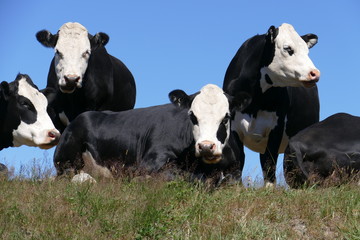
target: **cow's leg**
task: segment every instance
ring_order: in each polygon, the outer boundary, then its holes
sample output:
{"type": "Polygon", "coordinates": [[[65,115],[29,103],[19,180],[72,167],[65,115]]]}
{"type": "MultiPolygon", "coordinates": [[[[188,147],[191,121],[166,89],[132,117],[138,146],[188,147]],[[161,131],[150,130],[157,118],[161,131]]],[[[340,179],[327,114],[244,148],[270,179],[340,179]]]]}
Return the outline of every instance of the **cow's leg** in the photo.
{"type": "Polygon", "coordinates": [[[279,117],[277,126],[270,132],[268,140],[268,144],[266,150],[264,154],[260,154],[260,160],[263,173],[264,181],[265,186],[272,186],[276,181],[276,167],[279,149],[284,131],[284,118],[280,117],[279,117]]]}
{"type": "Polygon", "coordinates": [[[242,184],[242,173],[244,165],[244,161],[245,157],[244,148],[243,144],[235,131],[233,131],[228,143],[228,144],[223,150],[223,155],[225,162],[231,162],[235,161],[234,164],[231,164],[231,167],[223,171],[223,178],[220,178],[219,184],[220,184],[225,181],[226,182],[233,183],[242,184]]]}
{"type": "Polygon", "coordinates": [[[154,149],[149,149],[144,155],[142,159],[138,163],[138,169],[140,170],[139,174],[154,174],[159,173],[159,172],[164,170],[165,165],[171,161],[171,160],[176,159],[176,157],[173,153],[169,152],[165,149],[158,149],[152,148],[154,149]]]}

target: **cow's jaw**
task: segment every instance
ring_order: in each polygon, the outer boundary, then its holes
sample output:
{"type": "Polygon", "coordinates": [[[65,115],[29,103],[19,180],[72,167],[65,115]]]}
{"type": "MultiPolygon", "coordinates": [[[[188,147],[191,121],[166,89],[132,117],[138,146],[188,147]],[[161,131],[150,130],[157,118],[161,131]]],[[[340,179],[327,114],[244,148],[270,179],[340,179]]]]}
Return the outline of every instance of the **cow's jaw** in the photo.
{"type": "Polygon", "coordinates": [[[85,27],[78,23],[65,23],[59,30],[58,35],[59,35],[57,43],[55,47],[55,70],[58,80],[60,90],[64,93],[70,93],[74,92],[77,88],[81,88],[83,84],[83,78],[87,68],[91,52],[91,48],[90,41],[88,36],[88,32],[85,27]]]}
{"type": "Polygon", "coordinates": [[[309,49],[307,44],[298,34],[290,24],[284,24],[279,27],[279,32],[275,39],[275,49],[273,59],[271,63],[261,69],[261,78],[260,82],[263,92],[272,87],[285,87],[289,86],[294,87],[313,87],[319,79],[320,75],[320,71],[315,67],[308,55],[309,49]]]}
{"type": "Polygon", "coordinates": [[[47,106],[48,102],[45,96],[27,82],[25,78],[22,78],[19,82],[18,95],[30,100],[30,101],[34,108],[33,110],[20,110],[20,125],[12,131],[13,139],[13,146],[17,147],[22,145],[35,146],[45,149],[50,148],[57,144],[60,134],[58,130],[56,130],[47,112],[47,106]]]}

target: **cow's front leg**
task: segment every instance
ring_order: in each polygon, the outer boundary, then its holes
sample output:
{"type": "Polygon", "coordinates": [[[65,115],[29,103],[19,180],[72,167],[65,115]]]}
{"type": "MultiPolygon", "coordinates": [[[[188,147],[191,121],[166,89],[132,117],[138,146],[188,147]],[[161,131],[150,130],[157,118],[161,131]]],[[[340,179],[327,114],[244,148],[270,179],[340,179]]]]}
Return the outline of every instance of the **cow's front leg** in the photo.
{"type": "Polygon", "coordinates": [[[264,180],[264,184],[266,187],[273,186],[276,182],[276,168],[279,149],[281,142],[284,130],[284,123],[283,118],[279,118],[277,126],[271,131],[269,135],[267,147],[265,153],[261,154],[260,155],[261,166],[262,168],[264,180]]]}

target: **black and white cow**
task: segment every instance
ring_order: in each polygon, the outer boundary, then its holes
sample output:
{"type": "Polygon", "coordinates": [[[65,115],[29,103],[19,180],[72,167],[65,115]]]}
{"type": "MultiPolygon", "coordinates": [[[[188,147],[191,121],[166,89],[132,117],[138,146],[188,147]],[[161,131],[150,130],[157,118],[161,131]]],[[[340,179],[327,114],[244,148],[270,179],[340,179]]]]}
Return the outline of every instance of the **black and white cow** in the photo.
{"type": "Polygon", "coordinates": [[[50,47],[55,49],[55,55],[51,63],[48,75],[47,86],[44,92],[49,99],[50,105],[54,110],[50,113],[56,126],[62,131],[66,125],[82,112],[92,110],[105,110],[120,111],[134,108],[136,93],[136,88],[133,76],[126,66],[118,59],[107,53],[105,46],[109,40],[109,36],[103,32],[98,33],[94,36],[90,35],[85,27],[78,23],[73,23],[69,22],[64,24],[55,35],[46,30],[39,31],[36,35],[38,41],[46,47],[50,47]]]}
{"type": "Polygon", "coordinates": [[[322,184],[326,182],[326,180],[330,180],[330,184],[335,183],[339,183],[343,180],[351,180],[352,177],[359,177],[360,169],[360,117],[353,116],[345,113],[339,113],[333,115],[318,123],[316,123],[298,133],[289,140],[289,144],[284,156],[284,172],[286,181],[290,187],[298,188],[307,184],[317,183],[322,184]]]}
{"type": "Polygon", "coordinates": [[[230,119],[233,111],[238,108],[242,108],[250,102],[247,94],[241,94],[234,97],[229,97],[224,94],[222,89],[215,85],[209,84],[202,88],[199,93],[189,96],[181,90],[174,90],[168,95],[173,104],[169,104],[120,112],[112,112],[108,111],[100,112],[92,111],[81,114],[65,129],[54,155],[54,162],[58,175],[62,175],[73,170],[77,173],[81,171],[96,177],[112,178],[116,172],[133,171],[142,174],[152,174],[161,172],[169,165],[175,165],[175,169],[190,171],[196,176],[209,176],[217,172],[216,170],[222,171],[240,179],[244,155],[240,147],[241,143],[236,135],[230,133],[230,119]]]}
{"type": "Polygon", "coordinates": [[[10,83],[3,81],[0,85],[0,150],[9,147],[15,147],[23,145],[34,146],[44,149],[50,148],[57,144],[60,137],[60,133],[54,126],[47,112],[48,103],[46,98],[38,89],[34,84],[28,75],[18,74],[15,80],[10,83]]]}
{"type": "Polygon", "coordinates": [[[288,139],[299,131],[312,124],[319,121],[319,101],[316,83],[319,79],[320,73],[308,56],[309,49],[317,43],[317,36],[311,33],[300,37],[290,24],[283,24],[277,28],[271,26],[266,34],[254,36],[246,41],[240,48],[230,63],[225,75],[223,88],[226,93],[233,96],[240,91],[247,92],[252,98],[251,104],[244,110],[236,114],[233,126],[245,146],[256,152],[260,153],[261,164],[266,185],[271,185],[276,181],[275,173],[278,154],[284,152],[288,139]]]}

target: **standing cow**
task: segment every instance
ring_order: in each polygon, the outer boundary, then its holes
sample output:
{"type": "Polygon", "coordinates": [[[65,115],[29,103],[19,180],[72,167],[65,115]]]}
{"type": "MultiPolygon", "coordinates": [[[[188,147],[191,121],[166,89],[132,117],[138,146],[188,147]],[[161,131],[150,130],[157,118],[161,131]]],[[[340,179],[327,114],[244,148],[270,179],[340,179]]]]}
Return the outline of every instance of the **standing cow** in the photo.
{"type": "Polygon", "coordinates": [[[308,56],[309,49],[317,43],[317,36],[311,33],[300,37],[290,24],[283,24],[277,28],[271,26],[266,34],[254,36],[246,41],[240,48],[230,63],[225,75],[223,87],[224,91],[233,96],[240,91],[248,92],[252,99],[252,103],[244,110],[236,114],[233,126],[243,143],[252,150],[260,153],[260,158],[265,185],[272,185],[276,179],[275,173],[278,154],[284,152],[288,142],[288,138],[293,136],[299,131],[312,124],[319,121],[319,101],[316,83],[319,79],[320,73],[308,56]]]}
{"type": "Polygon", "coordinates": [[[120,111],[134,108],[136,93],[136,88],[134,79],[131,73],[125,65],[118,59],[107,53],[105,46],[109,40],[109,36],[104,33],[98,33],[94,36],[90,35],[85,27],[78,23],[73,23],[69,22],[64,24],[55,35],[46,30],[39,31],[36,35],[37,40],[46,47],[50,47],[55,49],[55,55],[50,65],[47,83],[47,87],[44,91],[48,98],[50,103],[51,109],[50,113],[55,124],[62,132],[66,125],[82,112],[92,110],[105,110],[120,111]]]}
{"type": "Polygon", "coordinates": [[[82,171],[96,177],[112,178],[115,171],[134,171],[141,174],[150,174],[163,172],[169,164],[175,165],[175,169],[189,171],[198,177],[202,176],[207,177],[223,170],[226,176],[228,173],[240,181],[244,160],[243,149],[239,147],[241,143],[236,134],[230,134],[230,119],[236,108],[241,109],[249,103],[248,95],[238,95],[234,97],[227,97],[221,88],[211,84],[203,87],[199,93],[189,96],[181,90],[175,90],[168,95],[173,104],[169,104],[120,112],[98,112],[92,111],[81,114],[66,128],[54,155],[54,163],[59,176],[75,169],[75,173],[82,171]]]}
{"type": "Polygon", "coordinates": [[[339,113],[333,115],[318,123],[314,124],[298,133],[290,139],[288,147],[285,152],[284,159],[284,172],[286,181],[290,187],[297,188],[303,186],[308,183],[311,184],[315,183],[322,184],[326,183],[333,184],[337,184],[344,180],[352,180],[352,178],[360,177],[360,117],[353,116],[345,113],[339,113]]]}
{"type": "Polygon", "coordinates": [[[57,144],[60,137],[60,133],[54,126],[47,112],[48,103],[46,98],[38,89],[34,84],[28,75],[18,74],[15,80],[11,83],[1,82],[0,87],[0,150],[9,147],[17,147],[22,145],[35,146],[44,149],[50,148],[57,144]]]}

